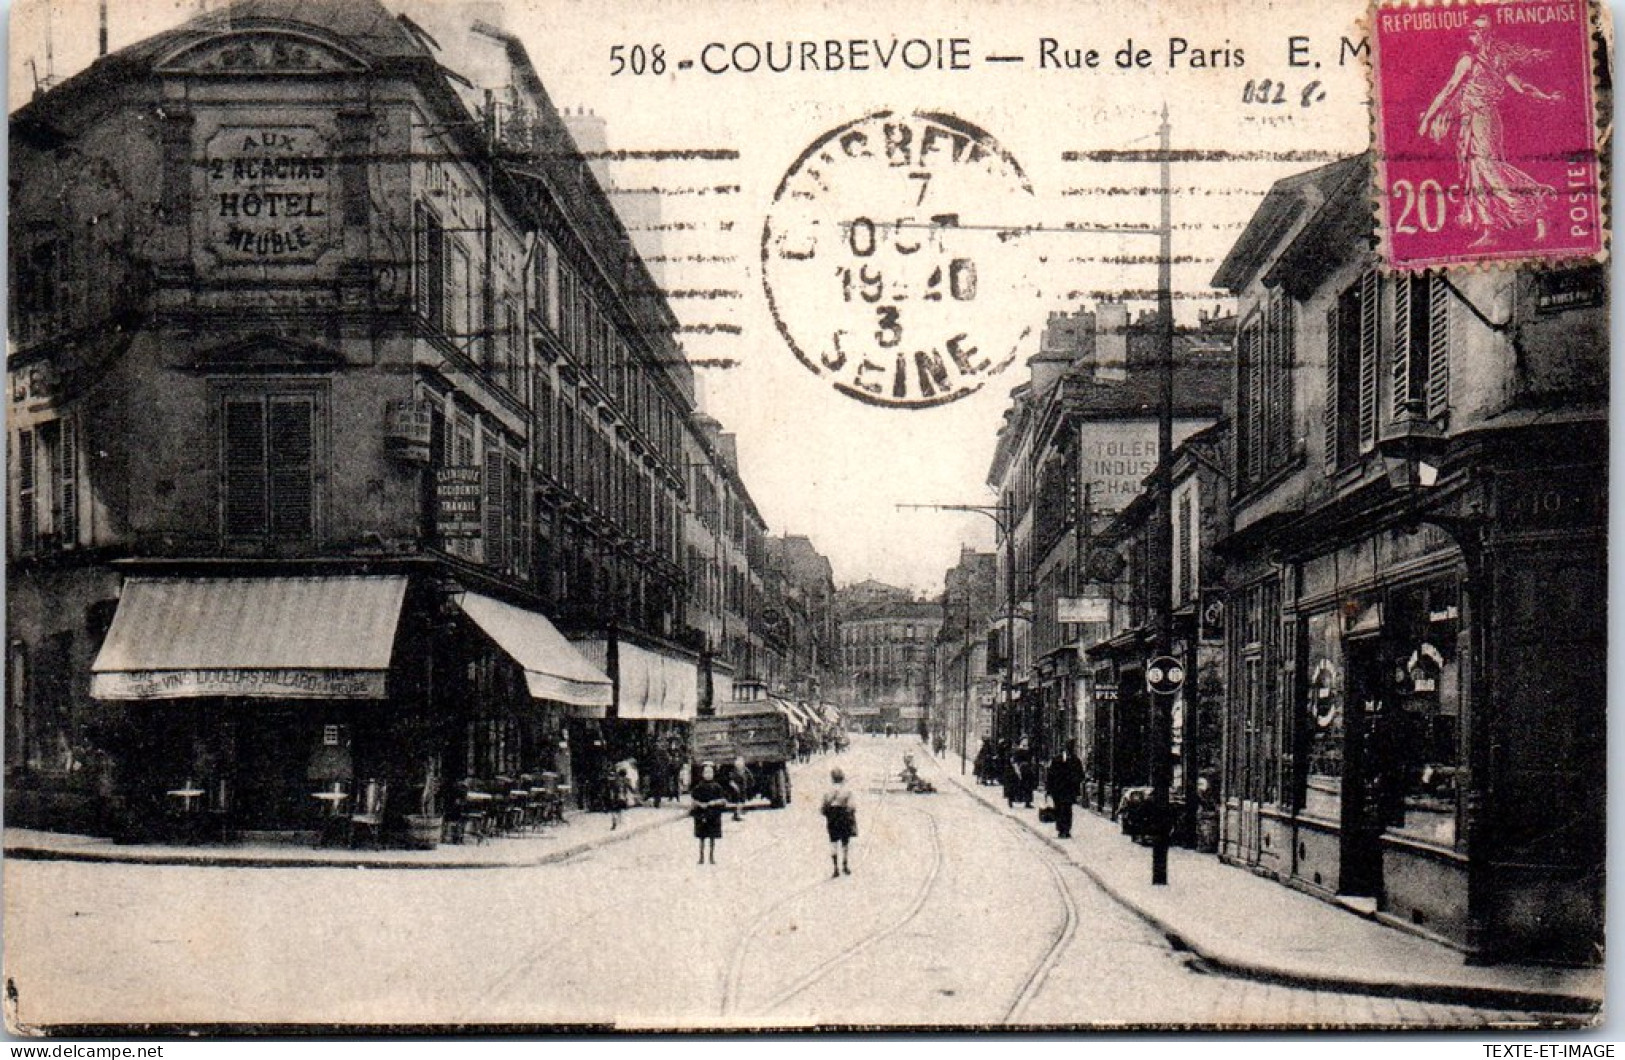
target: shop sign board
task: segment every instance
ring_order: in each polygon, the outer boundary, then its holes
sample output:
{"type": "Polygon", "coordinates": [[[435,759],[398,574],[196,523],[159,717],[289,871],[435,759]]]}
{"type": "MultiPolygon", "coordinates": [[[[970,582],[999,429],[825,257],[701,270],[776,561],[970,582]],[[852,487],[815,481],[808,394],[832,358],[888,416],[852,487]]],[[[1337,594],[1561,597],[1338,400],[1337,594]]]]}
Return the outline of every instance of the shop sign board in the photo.
{"type": "Polygon", "coordinates": [[[1176,659],[1170,656],[1157,656],[1147,660],[1145,673],[1147,688],[1155,694],[1170,695],[1178,691],[1184,681],[1185,675],[1184,666],[1176,659]]]}
{"type": "Polygon", "coordinates": [[[442,539],[479,538],[482,528],[482,475],[479,466],[456,466],[436,469],[436,531],[442,539]]]}
{"type": "Polygon", "coordinates": [[[124,671],[97,673],[92,676],[92,695],[98,699],[135,700],[190,698],[212,696],[298,699],[357,698],[384,698],[386,674],[382,671],[343,669],[295,669],[189,669],[154,671],[124,671]]]}
{"type": "Polygon", "coordinates": [[[1058,597],[1057,602],[1057,621],[1062,624],[1103,623],[1110,621],[1110,600],[1104,597],[1058,597]]]}
{"type": "Polygon", "coordinates": [[[333,246],[336,238],[329,203],[334,169],[329,145],[320,130],[309,125],[258,124],[251,126],[223,126],[205,143],[203,165],[207,191],[203,206],[205,225],[204,245],[224,264],[309,264],[333,246]]]}

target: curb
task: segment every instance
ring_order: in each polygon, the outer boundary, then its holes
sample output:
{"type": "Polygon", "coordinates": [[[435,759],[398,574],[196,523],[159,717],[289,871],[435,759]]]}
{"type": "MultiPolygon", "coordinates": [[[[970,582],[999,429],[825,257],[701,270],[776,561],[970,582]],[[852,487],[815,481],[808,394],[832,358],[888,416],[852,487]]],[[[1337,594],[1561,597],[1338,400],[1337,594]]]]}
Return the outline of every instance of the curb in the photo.
{"type": "Polygon", "coordinates": [[[444,862],[341,859],[329,857],[307,856],[281,858],[223,853],[146,855],[97,850],[56,850],[44,847],[6,845],[2,852],[5,859],[156,866],[188,866],[202,868],[277,868],[300,869],[325,868],[378,870],[481,870],[537,867],[566,861],[603,846],[622,841],[634,835],[687,819],[686,813],[627,826],[532,858],[506,861],[490,860],[444,862]]]}
{"type": "MultiPolygon", "coordinates": [[[[939,772],[987,810],[1016,823],[1054,851],[1067,856],[1067,863],[1083,872],[1103,893],[1157,931],[1177,950],[1190,955],[1191,962],[1205,971],[1284,986],[1407,999],[1428,1002],[1594,1016],[1602,1014],[1603,999],[1571,993],[1456,983],[1431,983],[1372,980],[1287,968],[1229,954],[1214,945],[1194,942],[1167,920],[1126,895],[1086,863],[1071,858],[1069,850],[1027,818],[1000,813],[994,803],[932,758],[939,772]]],[[[1358,916],[1380,926],[1380,921],[1349,909],[1348,914],[1358,916]]]]}

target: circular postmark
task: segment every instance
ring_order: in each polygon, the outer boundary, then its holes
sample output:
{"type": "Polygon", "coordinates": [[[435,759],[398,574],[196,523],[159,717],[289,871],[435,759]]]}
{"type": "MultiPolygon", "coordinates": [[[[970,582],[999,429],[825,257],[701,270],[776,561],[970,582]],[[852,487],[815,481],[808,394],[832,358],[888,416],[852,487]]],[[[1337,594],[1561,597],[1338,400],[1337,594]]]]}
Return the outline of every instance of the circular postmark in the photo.
{"type": "Polygon", "coordinates": [[[791,166],[774,194],[762,236],[763,283],[775,324],[802,364],[843,393],[874,405],[909,408],[941,405],[972,394],[1009,364],[1030,327],[1024,310],[1034,288],[1022,229],[1034,197],[1030,182],[1016,160],[983,129],[949,114],[921,111],[904,115],[882,110],[835,128],[812,143],[791,166]]]}

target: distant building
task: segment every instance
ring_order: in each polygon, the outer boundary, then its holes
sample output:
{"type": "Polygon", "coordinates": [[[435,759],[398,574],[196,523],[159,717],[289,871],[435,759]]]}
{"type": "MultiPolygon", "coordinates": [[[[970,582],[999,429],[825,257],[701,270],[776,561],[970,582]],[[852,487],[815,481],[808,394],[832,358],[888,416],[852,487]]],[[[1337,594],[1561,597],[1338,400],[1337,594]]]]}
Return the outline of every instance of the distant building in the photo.
{"type": "MultiPolygon", "coordinates": [[[[1078,656],[1100,632],[1109,598],[1087,569],[1091,534],[1142,494],[1146,477],[1156,469],[1161,370],[1157,317],[1147,312],[1132,318],[1122,303],[1104,302],[1094,310],[1051,314],[1036,355],[1029,360],[1030,378],[1013,390],[987,480],[1000,497],[999,584],[1008,593],[1013,573],[1016,608],[1008,708],[1002,692],[996,715],[997,736],[1012,743],[1026,737],[1041,757],[1052,754],[1065,740],[1078,738],[1079,703],[1088,680],[1078,656]]],[[[1174,441],[1176,445],[1221,418],[1230,384],[1232,317],[1203,314],[1197,327],[1176,332],[1174,355],[1174,441]]]]}
{"type": "Polygon", "coordinates": [[[915,598],[909,591],[870,580],[835,591],[835,609],[838,617],[841,667],[840,705],[848,716],[868,731],[882,731],[889,725],[895,732],[923,733],[930,720],[934,643],[943,619],[940,604],[915,598]]]}
{"type": "Polygon", "coordinates": [[[988,628],[1002,606],[1002,596],[996,583],[997,555],[962,547],[958,564],[946,570],[935,656],[933,735],[942,734],[953,753],[974,756],[983,739],[992,735],[993,710],[999,694],[998,676],[989,674],[988,628]]]}

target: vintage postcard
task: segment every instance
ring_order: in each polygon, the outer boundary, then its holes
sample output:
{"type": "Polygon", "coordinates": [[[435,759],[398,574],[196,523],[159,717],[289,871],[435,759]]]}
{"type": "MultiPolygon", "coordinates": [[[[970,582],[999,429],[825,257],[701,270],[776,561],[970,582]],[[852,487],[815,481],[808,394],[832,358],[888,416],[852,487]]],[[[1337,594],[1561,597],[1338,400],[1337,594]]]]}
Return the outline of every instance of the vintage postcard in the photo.
{"type": "Polygon", "coordinates": [[[10,30],[3,1000],[12,1035],[1104,1029],[1576,1029],[1604,1018],[1611,19],[1590,0],[980,2],[443,0],[16,0],[10,30]]]}

